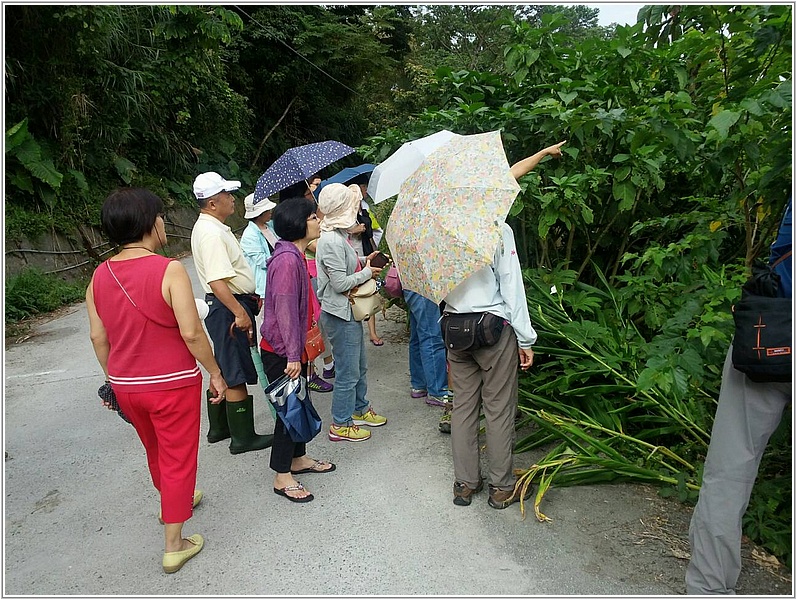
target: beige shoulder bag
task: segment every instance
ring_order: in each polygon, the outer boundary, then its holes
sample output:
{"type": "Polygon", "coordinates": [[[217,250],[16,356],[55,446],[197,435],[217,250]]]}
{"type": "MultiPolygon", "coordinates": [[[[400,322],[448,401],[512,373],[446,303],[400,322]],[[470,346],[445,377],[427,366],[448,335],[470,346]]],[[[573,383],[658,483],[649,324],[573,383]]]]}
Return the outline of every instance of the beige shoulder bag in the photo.
{"type": "Polygon", "coordinates": [[[353,316],[356,321],[361,321],[366,320],[378,312],[382,307],[382,298],[379,293],[379,289],[374,279],[370,279],[362,284],[353,288],[348,292],[347,296],[351,305],[353,316]]]}

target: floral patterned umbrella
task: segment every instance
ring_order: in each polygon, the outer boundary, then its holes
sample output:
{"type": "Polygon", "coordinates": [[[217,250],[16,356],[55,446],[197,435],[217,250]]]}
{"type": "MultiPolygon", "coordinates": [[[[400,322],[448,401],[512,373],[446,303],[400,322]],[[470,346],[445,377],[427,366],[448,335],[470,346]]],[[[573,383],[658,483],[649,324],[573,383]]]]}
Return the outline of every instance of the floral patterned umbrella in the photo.
{"type": "Polygon", "coordinates": [[[438,303],[456,286],[481,267],[491,263],[500,239],[501,226],[520,188],[511,174],[498,130],[481,134],[458,136],[451,139],[426,158],[417,169],[402,185],[386,231],[386,239],[399,272],[403,287],[414,291],[438,303]]]}
{"type": "Polygon", "coordinates": [[[269,197],[269,196],[317,173],[322,169],[343,157],[355,152],[354,148],[340,142],[329,140],[295,147],[288,150],[273,163],[260,177],[256,183],[253,200],[255,205],[269,197]]]}

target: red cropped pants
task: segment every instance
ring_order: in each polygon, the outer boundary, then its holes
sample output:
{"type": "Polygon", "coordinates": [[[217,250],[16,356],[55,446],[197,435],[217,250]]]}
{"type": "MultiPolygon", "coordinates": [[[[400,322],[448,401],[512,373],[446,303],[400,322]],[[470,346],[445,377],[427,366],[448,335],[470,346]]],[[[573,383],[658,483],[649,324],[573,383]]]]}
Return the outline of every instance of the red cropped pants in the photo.
{"type": "Polygon", "coordinates": [[[196,480],[199,441],[202,379],[196,383],[185,387],[153,392],[126,392],[115,389],[116,398],[123,412],[129,417],[145,449],[150,473],[155,488],[160,492],[162,516],[164,523],[180,523],[190,519],[193,511],[193,497],[196,480]]]}

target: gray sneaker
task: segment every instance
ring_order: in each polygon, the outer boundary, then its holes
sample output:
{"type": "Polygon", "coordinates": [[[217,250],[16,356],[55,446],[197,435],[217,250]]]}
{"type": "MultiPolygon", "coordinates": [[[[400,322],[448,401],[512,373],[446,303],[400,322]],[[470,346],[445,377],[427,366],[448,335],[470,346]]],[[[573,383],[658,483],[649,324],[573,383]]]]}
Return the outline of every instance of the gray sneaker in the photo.
{"type": "Polygon", "coordinates": [[[434,406],[444,407],[448,405],[452,400],[453,396],[449,393],[446,393],[440,396],[436,396],[430,395],[426,397],[425,401],[427,405],[434,406]]]}

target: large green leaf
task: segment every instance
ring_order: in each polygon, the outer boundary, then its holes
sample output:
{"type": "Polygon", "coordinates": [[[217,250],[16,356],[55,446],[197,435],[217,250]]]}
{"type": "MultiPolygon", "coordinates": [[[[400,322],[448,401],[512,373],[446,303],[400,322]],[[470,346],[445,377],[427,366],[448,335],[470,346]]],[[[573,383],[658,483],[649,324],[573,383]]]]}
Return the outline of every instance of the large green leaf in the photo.
{"type": "Polygon", "coordinates": [[[34,192],[33,182],[28,172],[22,171],[13,172],[11,173],[7,172],[7,176],[10,184],[20,189],[30,193],[34,192]]]}
{"type": "Polygon", "coordinates": [[[557,95],[561,98],[562,102],[566,105],[570,104],[579,94],[576,92],[557,92],[557,95]]]}
{"type": "Polygon", "coordinates": [[[538,227],[539,236],[543,238],[548,235],[548,231],[552,225],[557,222],[558,218],[558,214],[554,211],[546,210],[541,216],[539,220],[538,227]]]}
{"type": "Polygon", "coordinates": [[[31,173],[37,178],[55,189],[59,188],[63,178],[63,176],[55,167],[52,161],[48,159],[49,160],[41,160],[37,162],[32,162],[25,165],[31,173]]]}
{"type": "Polygon", "coordinates": [[[586,224],[592,224],[594,221],[594,214],[591,208],[586,205],[582,205],[581,210],[582,218],[586,224]]]}
{"type": "Polygon", "coordinates": [[[708,125],[716,129],[719,134],[721,140],[727,139],[730,128],[738,121],[741,113],[728,110],[723,110],[712,118],[709,122],[708,125]]]}
{"type": "Polygon", "coordinates": [[[32,137],[28,136],[16,147],[13,153],[16,158],[27,168],[30,169],[30,166],[39,162],[42,160],[42,154],[41,147],[32,137]]]}
{"type": "Polygon", "coordinates": [[[75,169],[69,168],[67,170],[74,180],[79,190],[86,192],[89,188],[85,175],[82,172],[75,169]]]}
{"type": "Polygon", "coordinates": [[[629,181],[619,181],[615,180],[613,183],[612,188],[613,197],[619,202],[619,210],[624,211],[629,210],[633,204],[636,192],[634,184],[629,181]]]}
{"type": "Polygon", "coordinates": [[[27,117],[6,131],[5,148],[5,152],[6,154],[13,150],[23,143],[27,139],[31,136],[28,131],[28,119],[27,117]]]}
{"type": "Polygon", "coordinates": [[[133,174],[137,169],[134,163],[123,157],[117,156],[114,161],[114,165],[119,175],[125,183],[129,185],[132,181],[133,174]]]}
{"type": "Polygon", "coordinates": [[[620,167],[614,172],[614,181],[622,181],[626,180],[629,176],[631,172],[631,167],[627,165],[620,167]]]}

